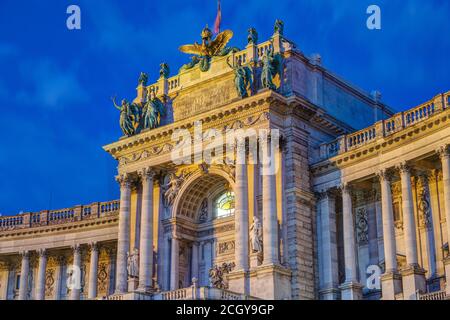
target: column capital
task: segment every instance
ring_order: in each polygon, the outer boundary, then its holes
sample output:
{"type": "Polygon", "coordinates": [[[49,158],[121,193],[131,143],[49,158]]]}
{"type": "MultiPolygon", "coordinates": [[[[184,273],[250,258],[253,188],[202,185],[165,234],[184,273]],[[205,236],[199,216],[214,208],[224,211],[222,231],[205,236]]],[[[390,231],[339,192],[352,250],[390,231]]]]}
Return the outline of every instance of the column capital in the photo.
{"type": "Polygon", "coordinates": [[[38,256],[41,258],[45,258],[47,255],[47,250],[45,248],[41,248],[37,250],[38,256]]]}
{"type": "Polygon", "coordinates": [[[155,178],[156,173],[153,168],[149,167],[144,167],[146,168],[142,168],[137,171],[138,176],[143,180],[141,181],[148,181],[155,178]]]}
{"type": "Polygon", "coordinates": [[[19,253],[22,257],[23,258],[29,258],[30,255],[28,250],[22,250],[24,251],[20,251],[19,253]]]}
{"type": "Polygon", "coordinates": [[[93,251],[97,251],[98,253],[99,249],[99,246],[97,242],[95,241],[91,242],[88,245],[91,252],[93,251]]]}
{"type": "Polygon", "coordinates": [[[130,174],[126,173],[122,173],[124,174],[120,174],[115,177],[116,180],[120,186],[121,187],[127,188],[131,188],[132,182],[132,180],[130,174]]]}
{"type": "Polygon", "coordinates": [[[71,246],[71,248],[73,252],[73,254],[80,254],[81,252],[81,248],[80,244],[75,244],[71,246]]]}
{"type": "Polygon", "coordinates": [[[400,174],[410,174],[411,172],[411,168],[406,161],[405,161],[396,165],[396,168],[399,170],[400,174]]]}
{"type": "Polygon", "coordinates": [[[444,145],[439,147],[436,149],[436,152],[441,159],[447,158],[450,157],[450,151],[448,145],[444,145]]]}
{"type": "Polygon", "coordinates": [[[315,196],[317,201],[323,200],[323,199],[336,196],[336,188],[332,187],[332,188],[325,189],[321,189],[315,192],[315,196]]]}
{"type": "Polygon", "coordinates": [[[348,182],[342,182],[338,187],[339,191],[340,189],[342,193],[351,193],[353,188],[352,187],[348,182]]]}
{"type": "Polygon", "coordinates": [[[392,173],[387,169],[380,169],[376,174],[377,177],[379,178],[380,182],[385,181],[390,182],[392,178],[392,173]]]}

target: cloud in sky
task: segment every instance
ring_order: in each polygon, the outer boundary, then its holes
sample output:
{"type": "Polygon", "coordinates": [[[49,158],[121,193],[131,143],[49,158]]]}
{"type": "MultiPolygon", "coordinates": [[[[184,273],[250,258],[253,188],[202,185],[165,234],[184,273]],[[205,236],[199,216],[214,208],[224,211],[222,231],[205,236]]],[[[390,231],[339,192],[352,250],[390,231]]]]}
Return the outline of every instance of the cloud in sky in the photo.
{"type": "Polygon", "coordinates": [[[89,101],[89,94],[86,90],[80,83],[74,70],[65,70],[56,63],[47,58],[36,61],[27,61],[21,64],[19,70],[22,82],[20,87],[25,86],[25,89],[18,90],[16,98],[19,104],[24,104],[33,107],[37,106],[55,110],[61,110],[70,105],[85,103],[89,101]]]}

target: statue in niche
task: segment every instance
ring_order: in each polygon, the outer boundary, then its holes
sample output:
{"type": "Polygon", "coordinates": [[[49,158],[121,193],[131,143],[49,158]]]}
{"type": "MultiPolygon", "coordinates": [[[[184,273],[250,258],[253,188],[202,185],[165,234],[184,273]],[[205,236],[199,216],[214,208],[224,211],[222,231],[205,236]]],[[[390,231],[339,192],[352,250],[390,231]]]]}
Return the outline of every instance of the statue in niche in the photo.
{"type": "Polygon", "coordinates": [[[207,220],[208,214],[208,202],[206,198],[202,201],[199,215],[199,222],[205,222],[207,220]]]}
{"type": "Polygon", "coordinates": [[[251,44],[252,44],[256,45],[258,41],[258,34],[255,28],[254,29],[253,27],[248,29],[248,36],[247,38],[249,46],[251,44]]]}
{"type": "Polygon", "coordinates": [[[182,184],[188,175],[183,172],[179,175],[177,176],[175,172],[171,172],[169,176],[169,182],[162,187],[167,191],[164,192],[165,202],[165,206],[168,207],[172,205],[180,189],[182,184]]]}
{"type": "Polygon", "coordinates": [[[235,87],[238,93],[241,98],[245,98],[248,97],[248,89],[251,88],[253,81],[253,76],[252,72],[250,68],[246,66],[242,66],[241,61],[238,60],[236,63],[237,65],[236,66],[232,65],[228,62],[230,57],[228,57],[227,62],[230,68],[234,70],[235,78],[234,77],[235,87]]]}
{"type": "Polygon", "coordinates": [[[255,215],[253,219],[253,222],[250,228],[250,240],[252,252],[261,253],[263,250],[262,226],[259,217],[255,215]]]}
{"type": "Polygon", "coordinates": [[[232,270],[235,266],[234,262],[230,263],[225,263],[225,262],[220,266],[216,265],[211,269],[209,271],[209,275],[211,286],[214,288],[223,289],[227,289],[228,285],[225,281],[225,274],[227,274],[232,271],[232,270]]]}
{"type": "Polygon", "coordinates": [[[148,75],[144,72],[141,72],[138,80],[138,85],[146,86],[147,84],[148,79],[148,75]]]}
{"type": "Polygon", "coordinates": [[[116,104],[115,97],[111,97],[112,101],[114,105],[120,112],[120,119],[119,121],[122,132],[127,136],[134,135],[137,131],[135,124],[139,124],[141,116],[141,111],[139,107],[135,104],[131,104],[125,99],[122,100],[120,106],[116,104]]]}
{"type": "MultiPolygon", "coordinates": [[[[226,30],[220,33],[216,36],[214,40],[212,38],[213,34],[207,25],[201,32],[202,43],[200,44],[196,42],[191,45],[184,45],[179,48],[181,52],[189,54],[193,54],[199,58],[192,60],[192,67],[198,63],[193,63],[193,62],[197,60],[200,65],[200,70],[204,72],[209,70],[211,58],[215,56],[224,56],[232,52],[236,52],[240,50],[238,48],[230,47],[225,46],[233,36],[233,32],[230,30],[226,30]]],[[[183,68],[188,69],[190,65],[184,65],[183,68]]]]}
{"type": "Polygon", "coordinates": [[[282,20],[278,19],[276,19],[274,26],[274,33],[279,33],[277,34],[283,35],[284,29],[284,22],[282,20]]]}
{"type": "Polygon", "coordinates": [[[282,58],[281,53],[274,54],[273,49],[273,42],[264,53],[261,60],[262,67],[261,78],[261,84],[263,88],[268,88],[272,90],[276,90],[276,86],[273,82],[274,77],[278,74],[281,78],[282,58]]]}
{"type": "Polygon", "coordinates": [[[143,129],[152,129],[158,127],[162,116],[163,118],[166,114],[165,107],[161,100],[156,97],[154,90],[148,89],[148,98],[146,102],[143,107],[143,129]]]}
{"type": "Polygon", "coordinates": [[[127,267],[128,277],[131,278],[138,278],[139,276],[139,250],[136,248],[134,248],[131,254],[129,251],[127,254],[127,267]]]}

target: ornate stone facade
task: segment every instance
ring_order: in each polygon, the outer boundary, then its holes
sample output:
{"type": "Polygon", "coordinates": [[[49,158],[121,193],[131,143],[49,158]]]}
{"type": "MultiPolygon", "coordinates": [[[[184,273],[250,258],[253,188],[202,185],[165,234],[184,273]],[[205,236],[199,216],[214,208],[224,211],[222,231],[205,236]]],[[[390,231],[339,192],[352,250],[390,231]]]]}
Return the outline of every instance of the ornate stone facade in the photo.
{"type": "MultiPolygon", "coordinates": [[[[138,81],[137,96],[121,113],[121,124],[127,135],[103,148],[118,161],[117,181],[121,200],[77,206],[67,209],[25,213],[0,219],[0,299],[209,299],[217,298],[316,299],[422,299],[445,296],[444,285],[450,278],[448,243],[450,211],[450,129],[449,124],[450,92],[438,95],[420,106],[395,114],[377,98],[359,91],[325,69],[317,57],[307,58],[284,34],[284,24],[277,20],[273,37],[259,44],[256,30],[250,29],[248,44],[244,50],[224,47],[227,41],[220,42],[220,49],[182,67],[176,75],[170,76],[168,64],[162,64],[158,82],[148,85],[148,76],[142,73],[138,81]],[[224,140],[216,140],[217,136],[238,129],[236,143],[228,150],[224,140]],[[187,161],[176,162],[173,156],[185,143],[189,149],[187,161]],[[268,149],[277,169],[271,173],[271,165],[261,160],[268,149]],[[381,286],[370,285],[372,271],[380,271],[381,286]],[[190,138],[179,142],[183,133],[190,138]],[[271,136],[257,135],[264,130],[271,136]]],[[[216,48],[208,33],[202,51],[216,48]]]]}

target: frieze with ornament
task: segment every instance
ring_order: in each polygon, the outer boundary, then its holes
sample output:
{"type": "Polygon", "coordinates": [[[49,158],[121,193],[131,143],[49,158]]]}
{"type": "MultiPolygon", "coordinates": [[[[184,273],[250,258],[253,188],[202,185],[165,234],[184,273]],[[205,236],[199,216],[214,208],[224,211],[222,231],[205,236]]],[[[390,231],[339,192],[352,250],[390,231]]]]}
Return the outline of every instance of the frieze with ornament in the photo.
{"type": "Polygon", "coordinates": [[[229,254],[233,254],[235,250],[235,242],[236,241],[233,240],[229,241],[219,242],[217,245],[217,253],[220,255],[229,254]]]}
{"type": "MultiPolygon", "coordinates": [[[[143,151],[136,153],[134,153],[130,156],[122,156],[118,158],[119,166],[123,166],[145,160],[151,157],[166,154],[172,151],[175,146],[176,146],[176,142],[171,143],[166,142],[152,147],[143,151]]],[[[245,121],[237,120],[231,124],[223,126],[222,133],[224,133],[228,130],[233,129],[240,129],[252,126],[260,122],[268,121],[270,116],[268,112],[264,112],[256,116],[249,116],[245,121]]],[[[202,139],[207,139],[210,133],[207,129],[206,131],[202,133],[202,139]]]]}

